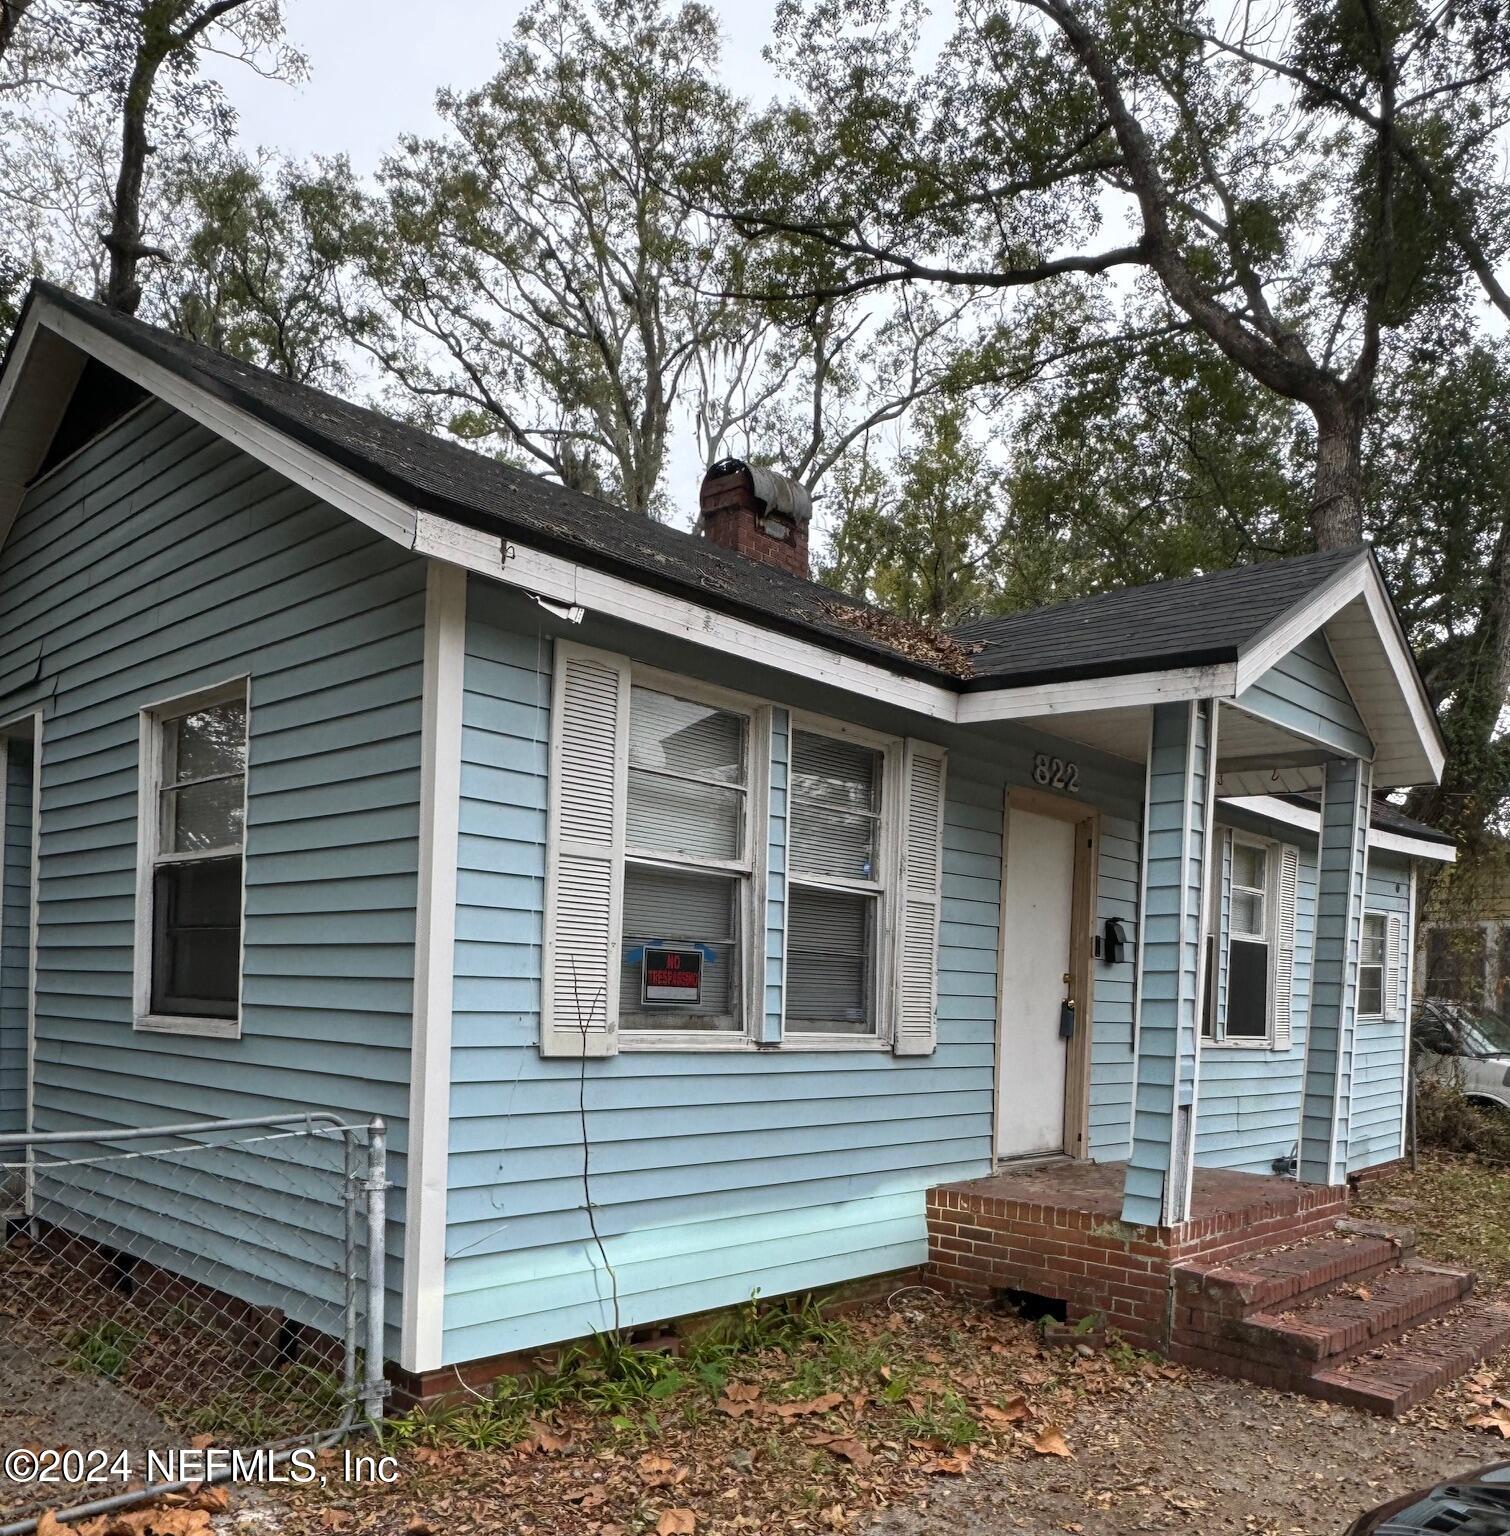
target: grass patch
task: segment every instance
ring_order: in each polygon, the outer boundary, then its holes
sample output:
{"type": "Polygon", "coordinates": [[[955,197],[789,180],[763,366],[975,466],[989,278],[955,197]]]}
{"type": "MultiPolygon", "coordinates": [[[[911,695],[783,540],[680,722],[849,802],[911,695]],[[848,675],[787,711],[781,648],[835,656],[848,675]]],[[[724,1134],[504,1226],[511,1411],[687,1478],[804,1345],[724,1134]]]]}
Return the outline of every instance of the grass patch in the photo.
{"type": "Polygon", "coordinates": [[[143,1341],[140,1336],[116,1321],[106,1320],[73,1332],[66,1341],[69,1352],[69,1367],[78,1372],[98,1375],[118,1381],[143,1341]]]}
{"type": "Polygon", "coordinates": [[[1388,1222],[1408,1224],[1416,1230],[1422,1257],[1472,1268],[1479,1277],[1481,1290],[1510,1288],[1510,1167],[1491,1165],[1477,1159],[1436,1153],[1423,1157],[1418,1173],[1404,1173],[1363,1189],[1354,1203],[1355,1211],[1388,1222]]]}

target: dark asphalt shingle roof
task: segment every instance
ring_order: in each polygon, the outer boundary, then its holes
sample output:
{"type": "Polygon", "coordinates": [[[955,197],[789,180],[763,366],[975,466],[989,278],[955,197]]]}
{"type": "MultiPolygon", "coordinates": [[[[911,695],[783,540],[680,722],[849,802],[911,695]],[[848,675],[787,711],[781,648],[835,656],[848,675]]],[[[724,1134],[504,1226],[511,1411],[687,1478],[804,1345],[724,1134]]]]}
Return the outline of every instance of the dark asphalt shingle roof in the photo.
{"type": "MultiPolygon", "coordinates": [[[[643,583],[932,681],[961,687],[957,673],[915,648],[898,649],[893,620],[830,589],[712,545],[699,537],[561,486],[312,387],[245,364],[39,281],[32,290],[205,392],[241,408],[411,505],[643,583]],[[878,633],[859,628],[869,617],[878,633]]],[[[1243,645],[1363,552],[1357,550],[1278,561],[1114,592],[963,626],[952,634],[972,651],[967,688],[1009,686],[1234,660],[1243,645]]]]}
{"type": "MultiPolygon", "coordinates": [[[[1371,811],[1371,826],[1378,830],[1393,832],[1401,835],[1453,847],[1456,843],[1451,836],[1407,815],[1390,801],[1374,799],[1371,811]]],[[[1320,791],[1301,791],[1284,795],[1283,798],[1311,810],[1319,810],[1323,801],[1320,791]]]]}
{"type": "Polygon", "coordinates": [[[1235,661],[1246,645],[1340,571],[1368,555],[1356,548],[1246,566],[1190,578],[1112,591],[1014,615],[980,620],[953,631],[962,644],[984,644],[984,651],[972,658],[977,686],[1014,686],[1235,661]]]}

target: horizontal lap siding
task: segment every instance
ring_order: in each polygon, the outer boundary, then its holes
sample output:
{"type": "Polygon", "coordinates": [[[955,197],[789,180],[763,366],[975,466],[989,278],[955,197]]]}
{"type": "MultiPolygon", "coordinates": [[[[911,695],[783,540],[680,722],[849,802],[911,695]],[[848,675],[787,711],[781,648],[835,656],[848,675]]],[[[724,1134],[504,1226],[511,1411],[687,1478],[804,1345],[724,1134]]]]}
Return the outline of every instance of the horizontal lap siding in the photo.
{"type": "Polygon", "coordinates": [[[1089,1120],[1089,1156],[1098,1161],[1123,1159],[1131,1142],[1134,1079],[1133,1028],[1141,847],[1139,831],[1141,812],[1124,783],[1097,785],[1106,805],[1100,821],[1100,847],[1096,933],[1103,934],[1108,919],[1120,919],[1127,939],[1126,959],[1116,966],[1093,958],[1093,1031],[1089,1120]]]}
{"type": "Polygon", "coordinates": [[[1244,710],[1351,755],[1371,758],[1373,750],[1367,732],[1335,663],[1325,638],[1319,631],[1311,635],[1238,697],[1237,704],[1244,710]]]}
{"type": "MultiPolygon", "coordinates": [[[[987,1169],[992,1121],[1003,801],[1008,769],[987,750],[951,750],[945,818],[936,1054],[904,1059],[879,1051],[633,1052],[586,1063],[540,1058],[537,1047],[551,636],[510,599],[474,581],[468,595],[444,1353],[452,1361],[574,1337],[615,1323],[625,1326],[836,1282],[919,1263],[925,1255],[924,1190],[987,1169]]],[[[1132,966],[1098,967],[1094,1123],[1113,1139],[1126,1136],[1132,966]]],[[[1110,808],[1103,818],[1101,915],[1136,920],[1135,774],[1083,771],[1087,801],[1110,808]]],[[[781,811],[785,774],[777,773],[775,803],[781,811]]],[[[780,936],[768,912],[768,943],[780,936]]]]}
{"type": "Polygon", "coordinates": [[[0,872],[0,1133],[25,1130],[29,931],[30,919],[32,787],[30,741],[17,741],[7,744],[4,790],[0,795],[4,807],[0,872]]]}
{"type": "MultiPolygon", "coordinates": [[[[1405,1029],[1404,1020],[1359,1020],[1356,1031],[1348,1167],[1353,1172],[1396,1159],[1402,1155],[1405,1029]]],[[[1398,916],[1401,923],[1401,967],[1405,965],[1413,938],[1409,930],[1409,861],[1370,850],[1365,909],[1398,916]]]]}
{"type": "Polygon", "coordinates": [[[550,662],[550,638],[514,629],[503,599],[474,582],[468,594],[446,1300],[446,1359],[456,1361],[740,1302],[918,1264],[925,1258],[924,1191],[936,1183],[984,1171],[989,1153],[1001,840],[1001,788],[951,757],[945,827],[938,1051],[913,1060],[876,1052],[623,1052],[605,1061],[544,1060],[537,1052],[550,662]],[[585,1213],[588,1186],[596,1223],[585,1213]]]}
{"type": "MultiPolygon", "coordinates": [[[[1288,1052],[1260,1046],[1227,1046],[1203,1042],[1199,1077],[1196,1152],[1198,1165],[1270,1174],[1274,1160],[1292,1155],[1298,1134],[1316,914],[1317,874],[1315,847],[1300,844],[1291,1018],[1292,1042],[1288,1052]]],[[[1270,834],[1286,841],[1295,841],[1292,831],[1275,826],[1270,834]]],[[[1224,955],[1225,945],[1219,938],[1218,953],[1224,955]]]]}
{"type": "MultiPolygon", "coordinates": [[[[390,1173],[402,1188],[412,996],[424,590],[423,565],[169,410],[155,404],[122,423],[30,494],[0,560],[0,677],[41,646],[41,675],[28,697],[45,700],[36,1089],[38,1129],[122,1128],[213,1116],[239,1117],[307,1107],[389,1119],[395,1151],[390,1173]],[[229,1042],[131,1030],[139,709],[246,672],[251,676],[243,1038],[229,1042]]],[[[289,1188],[306,1179],[308,1201],[247,1197],[235,1223],[234,1269],[298,1313],[298,1293],[328,1300],[340,1230],[332,1179],[295,1161],[277,1176],[289,1188]]],[[[197,1233],[223,1251],[212,1208],[189,1193],[147,1196],[133,1217],[171,1253],[197,1233]]],[[[390,1278],[396,1277],[401,1233],[390,1234],[390,1278]]],[[[232,1180],[225,1196],[233,1211],[243,1195],[232,1180]]]]}

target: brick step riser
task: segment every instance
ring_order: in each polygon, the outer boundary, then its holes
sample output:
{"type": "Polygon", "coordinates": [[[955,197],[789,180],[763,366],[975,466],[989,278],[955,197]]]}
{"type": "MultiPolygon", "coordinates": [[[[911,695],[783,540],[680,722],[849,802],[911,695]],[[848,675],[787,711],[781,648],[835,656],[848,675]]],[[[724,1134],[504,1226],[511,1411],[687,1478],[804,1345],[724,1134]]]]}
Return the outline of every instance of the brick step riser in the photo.
{"type": "Polygon", "coordinates": [[[1304,1368],[1323,1368],[1396,1339],[1407,1330],[1438,1317],[1455,1307],[1471,1293],[1471,1279],[1465,1277],[1455,1281],[1446,1281],[1424,1293],[1397,1302],[1383,1318],[1358,1319],[1337,1325],[1322,1337],[1288,1334],[1283,1327],[1268,1327],[1254,1320],[1237,1325],[1245,1341],[1297,1360],[1304,1368]]]}
{"type": "Polygon", "coordinates": [[[1246,1287],[1198,1273],[1174,1271],[1176,1306],[1200,1310],[1215,1318],[1240,1321],[1256,1313],[1298,1306],[1344,1284],[1360,1284],[1413,1258],[1414,1246],[1356,1244],[1339,1253],[1337,1262],[1305,1275],[1279,1277],[1246,1287]]]}
{"type": "Polygon", "coordinates": [[[1171,1340],[1172,1349],[1179,1349],[1179,1361],[1223,1373],[1239,1365],[1263,1369],[1266,1383],[1301,1392],[1314,1373],[1329,1370],[1369,1350],[1383,1348],[1413,1328],[1442,1317],[1459,1305],[1465,1292],[1439,1299],[1374,1332],[1348,1339],[1344,1345],[1322,1356],[1306,1355],[1274,1335],[1260,1330],[1242,1338],[1188,1328],[1176,1327],[1171,1340]]]}

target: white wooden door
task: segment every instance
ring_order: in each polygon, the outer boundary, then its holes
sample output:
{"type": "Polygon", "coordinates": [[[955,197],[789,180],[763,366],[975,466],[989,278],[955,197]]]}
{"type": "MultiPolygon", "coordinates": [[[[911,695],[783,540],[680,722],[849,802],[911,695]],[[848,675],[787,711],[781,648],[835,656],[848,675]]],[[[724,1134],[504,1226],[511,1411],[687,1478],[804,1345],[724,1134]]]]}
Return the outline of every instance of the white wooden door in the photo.
{"type": "Polygon", "coordinates": [[[1065,1150],[1065,1100],[1068,1042],[1060,1035],[1061,1009],[1068,995],[1074,887],[1075,823],[1015,808],[1008,813],[1002,948],[1003,954],[998,1047],[997,1157],[1006,1158],[1065,1150]]]}

